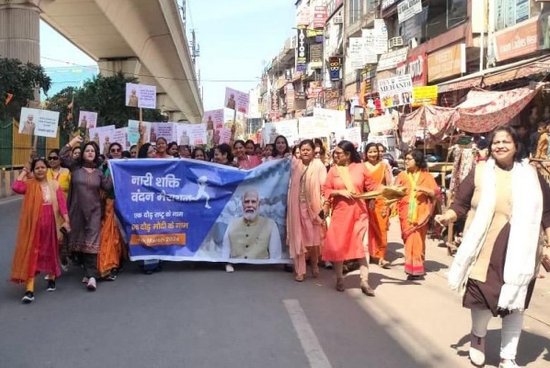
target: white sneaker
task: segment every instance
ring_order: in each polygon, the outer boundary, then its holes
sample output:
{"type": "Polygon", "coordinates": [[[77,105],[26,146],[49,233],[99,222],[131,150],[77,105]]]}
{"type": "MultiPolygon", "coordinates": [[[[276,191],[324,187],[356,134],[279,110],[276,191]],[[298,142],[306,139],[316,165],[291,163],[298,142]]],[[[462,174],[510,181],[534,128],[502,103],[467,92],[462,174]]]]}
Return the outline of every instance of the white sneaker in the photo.
{"type": "Polygon", "coordinates": [[[499,368],[522,368],[514,361],[516,360],[512,360],[506,359],[507,360],[502,360],[499,365],[499,368]]]}
{"type": "Polygon", "coordinates": [[[471,333],[470,339],[471,337],[471,342],[469,352],[469,357],[473,365],[480,367],[484,366],[485,362],[485,352],[484,354],[485,346],[485,337],[478,337],[471,333]]]}
{"type": "Polygon", "coordinates": [[[233,265],[228,263],[227,265],[226,263],[225,269],[227,273],[232,273],[234,272],[234,268],[233,265]]]}
{"type": "Polygon", "coordinates": [[[89,291],[95,291],[97,287],[96,281],[94,277],[90,277],[88,281],[86,286],[89,291]]]}

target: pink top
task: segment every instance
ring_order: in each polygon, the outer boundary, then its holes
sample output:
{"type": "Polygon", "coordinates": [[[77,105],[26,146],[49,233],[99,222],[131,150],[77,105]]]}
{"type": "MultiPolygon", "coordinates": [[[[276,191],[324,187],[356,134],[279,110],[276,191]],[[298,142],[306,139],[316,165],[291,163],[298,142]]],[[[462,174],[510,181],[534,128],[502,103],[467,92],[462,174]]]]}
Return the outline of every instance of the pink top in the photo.
{"type": "MultiPolygon", "coordinates": [[[[63,215],[67,215],[68,213],[66,201],[65,196],[61,188],[58,186],[56,191],[56,195],[58,204],[59,212],[63,215]]],[[[12,185],[12,189],[15,193],[24,195],[26,193],[27,185],[25,181],[20,180],[16,180],[12,185]]],[[[50,185],[46,186],[41,186],[42,190],[43,198],[43,204],[51,204],[50,199],[51,197],[49,191],[50,185]]]]}
{"type": "Polygon", "coordinates": [[[242,160],[237,159],[237,164],[240,169],[251,169],[261,164],[261,159],[257,156],[246,156],[246,158],[242,160]]]}

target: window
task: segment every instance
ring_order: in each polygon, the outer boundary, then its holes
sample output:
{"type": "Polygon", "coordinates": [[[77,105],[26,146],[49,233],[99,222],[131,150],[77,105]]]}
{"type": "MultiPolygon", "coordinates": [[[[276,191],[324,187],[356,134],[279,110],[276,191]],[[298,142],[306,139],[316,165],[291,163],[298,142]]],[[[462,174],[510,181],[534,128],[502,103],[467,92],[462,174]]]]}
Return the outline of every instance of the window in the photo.
{"type": "Polygon", "coordinates": [[[351,25],[355,23],[361,19],[362,13],[362,1],[364,0],[348,0],[348,12],[349,24],[351,25]]]}

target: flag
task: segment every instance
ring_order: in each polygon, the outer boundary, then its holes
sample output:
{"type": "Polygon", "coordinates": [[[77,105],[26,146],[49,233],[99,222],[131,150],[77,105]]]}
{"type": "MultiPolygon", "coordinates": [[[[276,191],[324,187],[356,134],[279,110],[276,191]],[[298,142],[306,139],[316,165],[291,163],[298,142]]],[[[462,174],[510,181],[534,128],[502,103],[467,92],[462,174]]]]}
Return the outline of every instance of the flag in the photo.
{"type": "Polygon", "coordinates": [[[6,106],[10,103],[13,98],[14,95],[10,93],[7,93],[7,96],[5,100],[5,106],[6,106]]]}

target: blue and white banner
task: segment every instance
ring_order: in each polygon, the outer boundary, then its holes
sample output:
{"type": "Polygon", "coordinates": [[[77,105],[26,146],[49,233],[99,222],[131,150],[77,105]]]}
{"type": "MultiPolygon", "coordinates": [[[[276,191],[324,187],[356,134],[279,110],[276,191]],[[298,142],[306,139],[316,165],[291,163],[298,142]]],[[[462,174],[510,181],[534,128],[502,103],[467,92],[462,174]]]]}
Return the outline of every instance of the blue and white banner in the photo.
{"type": "Polygon", "coordinates": [[[290,262],[286,245],[286,208],[290,169],[290,159],[269,161],[251,170],[242,170],[213,163],[192,160],[128,159],[109,161],[114,182],[116,212],[121,224],[123,235],[128,244],[131,260],[141,260],[158,259],[176,261],[188,260],[239,263],[268,264],[290,262]]]}

